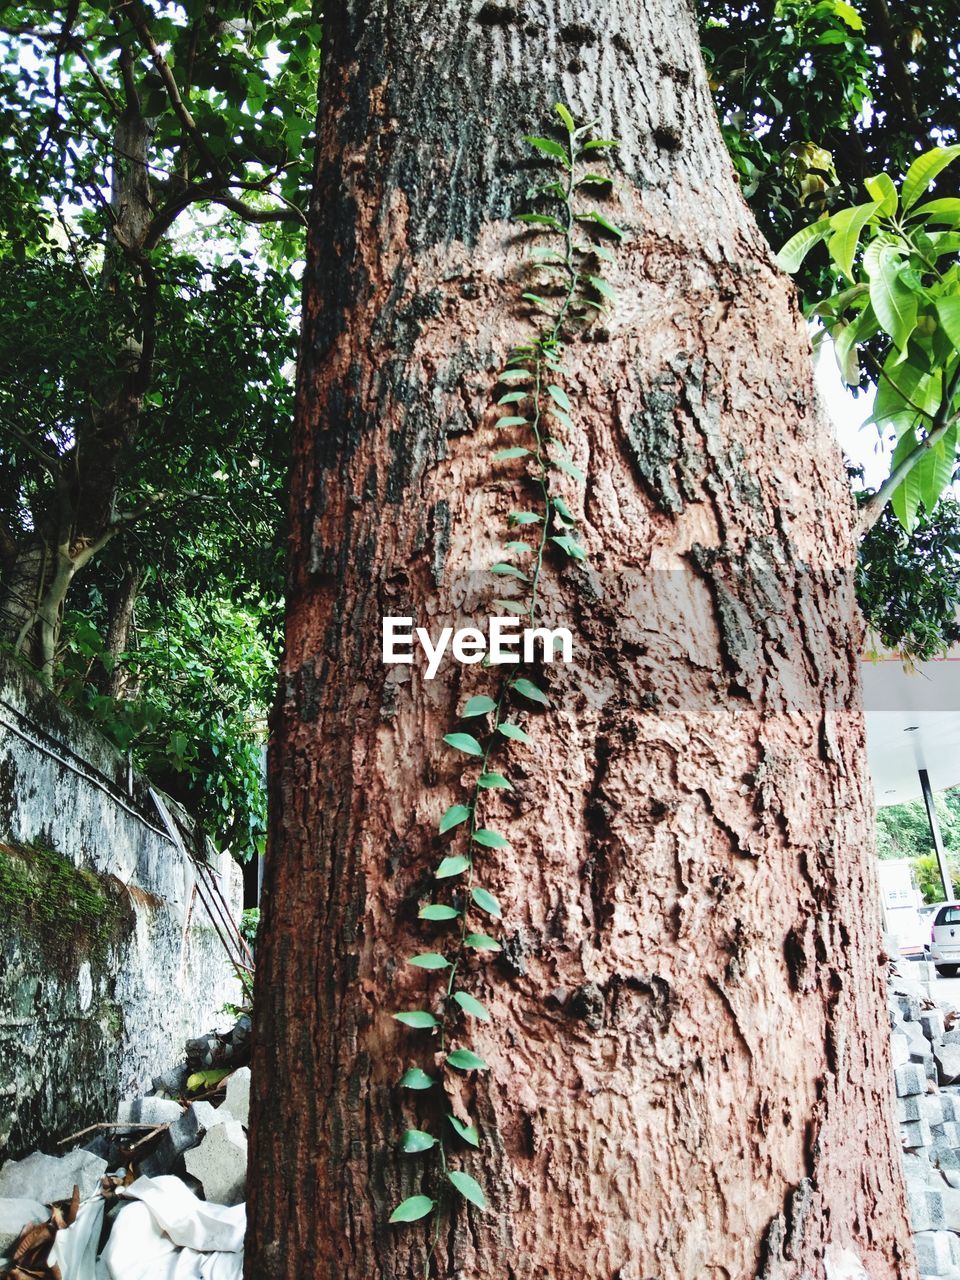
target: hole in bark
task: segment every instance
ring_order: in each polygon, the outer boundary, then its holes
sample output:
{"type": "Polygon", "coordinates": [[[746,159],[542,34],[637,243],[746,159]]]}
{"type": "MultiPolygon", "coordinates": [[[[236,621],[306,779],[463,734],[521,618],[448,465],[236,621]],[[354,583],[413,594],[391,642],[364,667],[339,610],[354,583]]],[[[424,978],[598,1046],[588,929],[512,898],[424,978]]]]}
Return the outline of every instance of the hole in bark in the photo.
{"type": "Polygon", "coordinates": [[[682,138],[678,130],[670,126],[659,126],[653,130],[653,138],[659,148],[663,150],[672,151],[679,150],[682,144],[682,138]]]}
{"type": "Polygon", "coordinates": [[[518,13],[516,6],[491,2],[483,5],[476,17],[476,21],[481,25],[488,26],[508,26],[517,21],[518,13]]]}
{"type": "Polygon", "coordinates": [[[584,24],[577,23],[566,24],[561,28],[559,33],[561,41],[579,46],[596,44],[598,34],[584,24]]]}

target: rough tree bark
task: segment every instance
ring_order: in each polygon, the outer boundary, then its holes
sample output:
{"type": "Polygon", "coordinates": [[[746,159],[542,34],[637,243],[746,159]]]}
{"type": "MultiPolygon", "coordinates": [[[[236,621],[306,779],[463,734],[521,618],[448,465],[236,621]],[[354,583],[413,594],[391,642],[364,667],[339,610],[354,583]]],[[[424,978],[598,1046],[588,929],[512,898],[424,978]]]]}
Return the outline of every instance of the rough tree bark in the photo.
{"type": "Polygon", "coordinates": [[[514,848],[484,860],[484,877],[504,905],[503,955],[475,966],[473,988],[495,1014],[471,1039],[491,1068],[463,1086],[487,1142],[450,1155],[486,1187],[489,1211],[459,1208],[434,1257],[435,1276],[513,1280],[862,1276],[914,1276],[891,1112],[878,899],[873,877],[852,576],[851,508],[838,453],[815,400],[807,338],[791,284],[778,273],[738,194],[711,110],[691,15],[682,0],[526,0],[522,3],[347,0],[328,9],[292,487],[288,630],[271,765],[273,823],[259,955],[247,1271],[251,1279],[405,1280],[422,1274],[423,1226],[388,1227],[390,1209],[422,1186],[421,1165],[395,1151],[403,1127],[434,1124],[431,1098],[396,1088],[401,1070],[430,1054],[427,1034],[398,1026],[390,1012],[422,1005],[431,979],[402,961],[430,943],[417,915],[439,853],[437,817],[462,795],[463,759],[440,744],[466,694],[488,691],[489,672],[448,665],[443,679],[380,664],[381,617],[409,613],[431,628],[492,610],[480,584],[526,485],[518,462],[493,463],[491,383],[509,347],[532,332],[519,297],[524,238],[507,216],[521,205],[533,170],[520,136],[544,131],[558,98],[620,139],[617,214],[629,235],[617,267],[618,309],[572,344],[565,359],[579,409],[569,448],[589,479],[561,490],[583,516],[590,568],[550,564],[546,610],[576,630],[577,666],[547,674],[554,710],[532,718],[536,744],[506,756],[517,793],[495,792],[485,812],[514,848]]]}

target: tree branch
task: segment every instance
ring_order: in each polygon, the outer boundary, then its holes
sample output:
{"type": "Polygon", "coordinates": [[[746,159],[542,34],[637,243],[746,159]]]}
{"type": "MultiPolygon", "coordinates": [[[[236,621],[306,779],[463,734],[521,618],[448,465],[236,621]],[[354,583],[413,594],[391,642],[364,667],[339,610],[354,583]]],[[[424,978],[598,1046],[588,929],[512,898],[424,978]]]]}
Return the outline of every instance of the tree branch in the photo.
{"type": "Polygon", "coordinates": [[[220,177],[219,163],[209,149],[206,140],[182,98],[173,73],[156,42],[149,25],[144,7],[140,0],[131,0],[128,10],[131,21],[144,47],[148,52],[161,79],[174,112],[212,175],[220,177]]]}

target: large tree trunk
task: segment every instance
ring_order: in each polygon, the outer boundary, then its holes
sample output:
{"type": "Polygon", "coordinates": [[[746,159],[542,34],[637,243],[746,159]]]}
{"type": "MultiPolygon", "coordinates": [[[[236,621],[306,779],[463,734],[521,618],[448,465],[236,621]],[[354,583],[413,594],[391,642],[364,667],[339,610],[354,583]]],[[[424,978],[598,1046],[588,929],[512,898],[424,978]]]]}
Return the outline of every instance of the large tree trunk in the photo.
{"type": "Polygon", "coordinates": [[[396,1141],[411,1123],[438,1133],[440,1092],[399,1090],[398,1077],[411,1064],[435,1070],[429,1033],[399,1026],[391,1011],[437,1006],[439,980],[402,962],[441,935],[416,917],[441,850],[436,822],[473,773],[442,741],[466,695],[491,691],[495,673],[449,662],[431,683],[422,668],[381,665],[381,617],[412,614],[431,629],[495,611],[484,586],[510,511],[526,500],[522,463],[494,463],[492,382],[510,346],[532,335],[517,276],[525,239],[507,216],[522,206],[532,167],[521,135],[544,132],[558,98],[620,139],[617,216],[629,233],[615,273],[620,299],[613,316],[569,345],[565,386],[580,406],[568,447],[588,478],[560,489],[583,518],[589,568],[550,561],[544,580],[546,614],[576,631],[576,668],[549,668],[551,711],[527,717],[534,747],[512,746],[500,759],[517,792],[487,791],[483,818],[510,837],[513,853],[486,851],[479,870],[504,907],[501,956],[471,963],[470,988],[494,1013],[468,1042],[491,1066],[461,1081],[461,1101],[484,1133],[479,1152],[453,1141],[446,1157],[485,1186],[488,1211],[455,1205],[431,1261],[432,1275],[470,1280],[619,1280],[860,1275],[857,1259],[873,1280],[914,1275],[891,1112],[878,899],[873,876],[852,580],[851,508],[837,451],[815,402],[807,338],[790,284],[778,274],[738,195],[712,114],[691,16],[682,0],[462,4],[462,0],[349,0],[328,8],[291,506],[292,547],[286,652],[272,756],[273,823],[259,955],[247,1277],[406,1280],[423,1274],[424,1225],[387,1226],[388,1213],[405,1195],[441,1192],[431,1157],[399,1155],[396,1141]]]}

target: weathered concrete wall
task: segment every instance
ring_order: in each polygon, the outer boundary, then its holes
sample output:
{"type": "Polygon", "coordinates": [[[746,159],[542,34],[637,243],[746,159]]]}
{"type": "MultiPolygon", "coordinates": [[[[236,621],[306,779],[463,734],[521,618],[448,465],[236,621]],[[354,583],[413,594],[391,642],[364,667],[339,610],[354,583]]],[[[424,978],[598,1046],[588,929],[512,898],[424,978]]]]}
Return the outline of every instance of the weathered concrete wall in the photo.
{"type": "MultiPolygon", "coordinates": [[[[128,776],[127,763],[98,733],[71,714],[19,667],[0,657],[0,1159],[17,1156],[98,1121],[113,1119],[118,1098],[149,1089],[152,1076],[182,1060],[184,1040],[225,1021],[223,1004],[239,1002],[239,986],[196,888],[196,866],[170,838],[144,779],[128,776]]],[[[200,850],[217,872],[232,915],[237,920],[243,903],[240,871],[228,856],[218,856],[181,808],[166,802],[191,852],[200,850]]]]}

